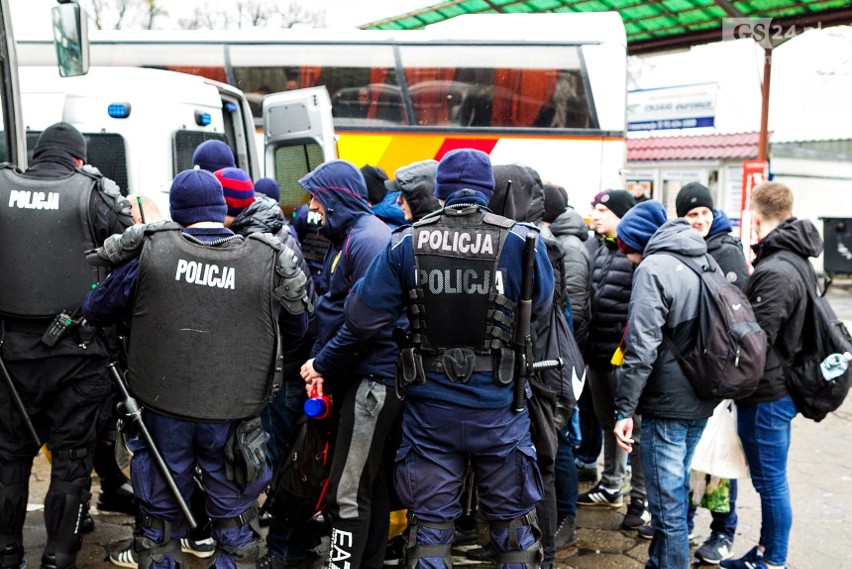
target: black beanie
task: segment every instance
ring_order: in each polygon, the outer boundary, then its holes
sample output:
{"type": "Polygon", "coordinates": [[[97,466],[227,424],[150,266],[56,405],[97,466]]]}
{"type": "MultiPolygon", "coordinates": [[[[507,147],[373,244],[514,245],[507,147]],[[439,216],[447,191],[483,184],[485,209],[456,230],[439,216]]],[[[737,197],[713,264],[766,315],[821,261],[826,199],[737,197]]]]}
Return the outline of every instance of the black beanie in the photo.
{"type": "Polygon", "coordinates": [[[84,136],[73,126],[65,122],[61,122],[50,126],[43,131],[39,137],[34,150],[33,157],[38,157],[44,150],[59,150],[85,162],[87,159],[87,146],[84,136]]]}
{"type": "Polygon", "coordinates": [[[375,166],[365,164],[360,170],[366,182],[369,203],[374,205],[382,202],[387,192],[384,182],[389,178],[384,170],[375,166]]]}
{"type": "Polygon", "coordinates": [[[549,183],[544,183],[544,205],[545,209],[544,214],[543,221],[551,223],[567,209],[567,197],[563,188],[549,183]]]}
{"type": "Polygon", "coordinates": [[[691,182],[681,188],[676,197],[676,212],[678,217],[684,217],[690,210],[700,207],[706,207],[712,211],[714,207],[714,202],[708,188],[701,184],[696,182],[691,182]]]}
{"type": "Polygon", "coordinates": [[[595,198],[594,204],[600,203],[609,209],[620,219],[633,207],[636,205],[635,198],[631,193],[624,190],[607,190],[595,198]]]}

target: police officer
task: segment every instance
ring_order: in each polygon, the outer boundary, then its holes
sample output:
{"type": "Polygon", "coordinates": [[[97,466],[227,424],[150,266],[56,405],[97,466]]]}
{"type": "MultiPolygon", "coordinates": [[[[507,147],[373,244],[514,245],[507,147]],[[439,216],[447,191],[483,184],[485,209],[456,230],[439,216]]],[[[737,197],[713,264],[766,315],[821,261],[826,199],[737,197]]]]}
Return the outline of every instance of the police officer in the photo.
{"type": "Polygon", "coordinates": [[[5,380],[0,379],[0,522],[0,565],[4,568],[19,567],[23,558],[22,528],[25,520],[29,478],[33,459],[40,449],[25,423],[30,420],[40,440],[52,451],[51,482],[44,502],[47,538],[41,566],[59,569],[73,568],[81,542],[77,520],[87,512],[98,412],[110,391],[110,380],[106,373],[108,346],[98,331],[77,318],[85,294],[102,275],[99,270],[87,264],[83,252],[101,244],[107,237],[132,225],[129,203],[121,196],[116,185],[90,167],[82,167],[88,153],[84,137],[71,124],[57,123],[44,130],[35,147],[32,166],[24,173],[7,163],[0,166],[0,320],[1,354],[13,385],[24,404],[27,418],[15,404],[5,380]],[[57,333],[43,338],[49,328],[57,333]]]}
{"type": "MultiPolygon", "coordinates": [[[[298,267],[294,253],[269,234],[238,236],[223,226],[227,209],[221,185],[213,174],[201,170],[187,170],[176,176],[170,191],[171,222],[136,227],[106,243],[93,257],[119,265],[86,300],[83,312],[90,321],[105,324],[132,317],[127,374],[129,389],[144,407],[143,419],[173,476],[184,500],[189,500],[196,465],[200,468],[217,550],[212,564],[221,568],[254,567],[258,557],[258,544],[253,530],[257,498],[269,481],[264,434],[258,416],[280,383],[281,345],[299,339],[306,328],[308,301],[305,295],[306,276],[298,267]]],[[[181,561],[178,539],[186,533],[177,501],[154,466],[151,451],[132,437],[128,444],[134,453],[131,465],[133,488],[140,502],[142,535],[135,540],[134,549],[139,567],[171,568],[181,561]]]]}
{"type": "MultiPolygon", "coordinates": [[[[512,411],[513,352],[511,346],[514,313],[520,294],[522,255],[526,235],[537,230],[490,213],[485,207],[495,187],[489,156],[477,150],[461,149],[445,154],[436,171],[436,197],[446,202],[442,212],[393,233],[390,244],[377,257],[362,280],[354,285],[345,307],[346,322],[336,339],[362,343],[393,324],[397,316],[407,307],[412,333],[409,346],[402,351],[399,376],[409,383],[403,411],[403,443],[396,456],[396,489],[410,513],[406,559],[409,567],[451,567],[451,544],[454,534],[454,521],[463,512],[460,500],[466,463],[470,456],[477,479],[482,517],[491,524],[491,536],[502,567],[534,567],[541,559],[534,505],[542,498],[542,485],[530,436],[530,421],[527,412],[512,411]]],[[[543,244],[537,243],[533,273],[532,319],[546,315],[553,295],[553,273],[543,244]]],[[[303,367],[303,376],[310,388],[321,388],[326,378],[303,367]]]]}

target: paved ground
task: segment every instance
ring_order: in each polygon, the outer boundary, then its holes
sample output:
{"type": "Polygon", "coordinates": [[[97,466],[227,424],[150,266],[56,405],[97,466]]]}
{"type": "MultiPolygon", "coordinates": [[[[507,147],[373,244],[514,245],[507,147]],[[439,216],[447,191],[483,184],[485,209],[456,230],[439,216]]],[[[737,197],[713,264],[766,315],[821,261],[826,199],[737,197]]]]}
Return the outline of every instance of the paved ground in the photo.
{"type": "MultiPolygon", "coordinates": [[[[852,397],[837,411],[818,424],[798,416],[793,423],[793,437],[789,463],[789,478],[793,500],[794,518],[788,563],[790,569],[852,568],[852,441],[852,397]]],[[[557,566],[566,569],[640,569],[647,558],[647,541],[638,538],[636,532],[622,532],[618,528],[625,511],[590,511],[582,508],[578,517],[579,547],[559,554],[557,566]]],[[[83,548],[78,558],[79,569],[105,569],[111,566],[106,559],[108,549],[131,537],[132,521],[128,516],[100,513],[92,508],[97,530],[85,537],[83,548]]],[[[25,544],[31,564],[38,563],[45,540],[41,505],[50,479],[47,460],[40,456],[36,460],[30,486],[30,510],[24,532],[25,544]]],[[[759,499],[749,481],[742,481],[737,507],[740,521],[735,546],[737,555],[744,553],[758,542],[760,526],[759,499]]],[[[829,293],[830,301],[841,318],[852,322],[852,282],[839,282],[829,293]]],[[[696,523],[696,540],[699,544],[709,533],[709,514],[700,508],[696,523]]],[[[201,563],[191,563],[193,569],[200,568],[201,563]]]]}

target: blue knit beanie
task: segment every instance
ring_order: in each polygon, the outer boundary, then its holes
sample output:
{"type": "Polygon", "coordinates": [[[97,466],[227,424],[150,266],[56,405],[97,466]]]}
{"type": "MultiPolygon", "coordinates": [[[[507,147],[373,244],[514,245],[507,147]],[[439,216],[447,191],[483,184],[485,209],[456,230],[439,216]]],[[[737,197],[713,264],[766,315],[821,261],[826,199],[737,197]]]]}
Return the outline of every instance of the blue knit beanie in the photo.
{"type": "Polygon", "coordinates": [[[236,166],[233,152],[227,144],[217,139],[212,139],[204,142],[197,146],[192,157],[192,162],[193,166],[197,166],[204,170],[211,172],[224,168],[236,166]]]}
{"type": "Polygon", "coordinates": [[[274,200],[280,202],[280,187],[276,180],[266,177],[257,180],[254,184],[255,193],[261,193],[274,200]]]}
{"type": "Polygon", "coordinates": [[[494,192],[494,179],[492,167],[489,156],[482,151],[471,149],[458,149],[449,152],[442,158],[437,167],[435,195],[439,200],[445,200],[454,192],[464,189],[469,189],[481,192],[489,200],[494,192]]]}
{"type": "Polygon", "coordinates": [[[621,219],[617,227],[617,238],[635,252],[644,252],[646,245],[653,235],[667,220],[666,210],[660,202],[655,200],[648,200],[629,209],[621,219]]]}
{"type": "Polygon", "coordinates": [[[170,213],[172,220],[185,227],[200,222],[224,222],[227,208],[221,184],[213,174],[204,170],[194,169],[180,172],[175,178],[171,186],[169,197],[170,205],[170,213]]]}

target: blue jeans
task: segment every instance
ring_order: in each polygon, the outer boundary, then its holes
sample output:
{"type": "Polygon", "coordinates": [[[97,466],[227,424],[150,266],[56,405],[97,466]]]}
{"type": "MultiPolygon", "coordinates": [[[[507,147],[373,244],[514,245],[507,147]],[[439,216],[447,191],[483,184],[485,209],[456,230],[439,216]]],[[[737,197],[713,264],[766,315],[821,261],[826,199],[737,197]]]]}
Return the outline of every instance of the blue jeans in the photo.
{"type": "Polygon", "coordinates": [[[789,395],[780,400],[752,405],[738,405],[738,431],[750,470],[753,484],[761,499],[761,526],[760,545],[765,546],[764,559],[768,564],[784,566],[787,556],[789,535],[792,523],[792,511],[787,476],[787,460],[791,437],[791,422],[797,413],[797,407],[789,395]]]}
{"type": "Polygon", "coordinates": [[[642,419],[641,432],[641,458],[644,469],[648,502],[655,531],[649,550],[649,559],[645,569],[688,569],[691,562],[687,525],[687,515],[689,495],[690,464],[694,450],[706,425],[707,419],[689,420],[659,418],[645,415],[642,419]]]}
{"type": "Polygon", "coordinates": [[[557,518],[560,523],[567,515],[575,520],[577,511],[578,483],[577,471],[574,456],[574,450],[577,445],[576,428],[578,431],[578,425],[573,424],[579,422],[579,410],[575,408],[572,418],[563,428],[558,431],[558,444],[555,467],[555,478],[557,509],[557,518]]]}

